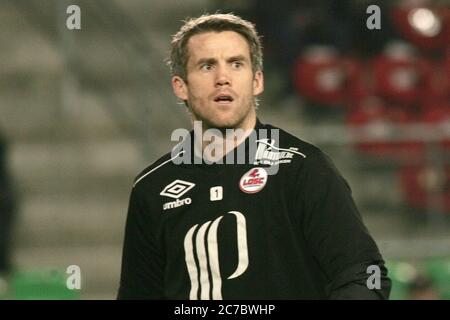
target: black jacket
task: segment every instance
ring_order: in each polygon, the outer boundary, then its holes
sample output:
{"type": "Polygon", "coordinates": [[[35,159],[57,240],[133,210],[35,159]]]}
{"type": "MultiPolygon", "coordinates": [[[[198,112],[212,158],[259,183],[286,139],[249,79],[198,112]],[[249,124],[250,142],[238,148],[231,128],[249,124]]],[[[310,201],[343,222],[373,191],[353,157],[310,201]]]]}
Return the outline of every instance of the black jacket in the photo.
{"type": "MultiPolygon", "coordinates": [[[[247,138],[243,145],[251,160],[245,164],[175,164],[175,159],[185,155],[174,152],[165,155],[137,176],[131,194],[124,243],[119,299],[355,299],[381,299],[389,297],[390,283],[382,256],[364,224],[351,196],[351,190],[327,156],[316,147],[270,125],[263,125],[258,121],[256,127],[257,139],[247,138]],[[366,282],[372,274],[367,268],[372,265],[379,268],[381,289],[369,289],[366,282]],[[278,137],[273,145],[272,137],[259,134],[265,130],[278,130],[278,137]],[[278,166],[275,174],[271,174],[269,164],[278,166]]],[[[178,150],[192,151],[187,143],[178,150]]]]}

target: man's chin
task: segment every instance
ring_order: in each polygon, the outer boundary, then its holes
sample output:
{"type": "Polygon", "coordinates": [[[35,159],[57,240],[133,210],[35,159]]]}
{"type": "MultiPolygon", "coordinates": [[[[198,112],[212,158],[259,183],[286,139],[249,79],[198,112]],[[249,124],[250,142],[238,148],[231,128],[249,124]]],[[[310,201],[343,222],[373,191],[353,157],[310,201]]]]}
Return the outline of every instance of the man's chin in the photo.
{"type": "Polygon", "coordinates": [[[212,117],[208,118],[204,117],[197,120],[202,122],[202,127],[205,129],[220,129],[218,130],[233,129],[240,125],[240,119],[236,119],[236,117],[229,117],[223,116],[225,117],[216,117],[212,118],[212,117]]]}
{"type": "Polygon", "coordinates": [[[228,129],[237,129],[235,128],[239,127],[240,121],[239,121],[235,119],[224,119],[222,120],[218,120],[207,123],[207,127],[217,129],[221,131],[228,129]]]}

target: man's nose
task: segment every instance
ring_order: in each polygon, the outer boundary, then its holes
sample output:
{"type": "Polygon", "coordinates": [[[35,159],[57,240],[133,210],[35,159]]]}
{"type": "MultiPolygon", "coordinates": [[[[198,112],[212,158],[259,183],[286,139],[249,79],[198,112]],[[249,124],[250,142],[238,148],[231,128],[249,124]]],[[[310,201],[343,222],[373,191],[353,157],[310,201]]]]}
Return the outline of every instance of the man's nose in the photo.
{"type": "Polygon", "coordinates": [[[216,86],[220,86],[229,85],[231,84],[228,72],[223,67],[219,67],[218,69],[217,67],[216,82],[216,86]]]}

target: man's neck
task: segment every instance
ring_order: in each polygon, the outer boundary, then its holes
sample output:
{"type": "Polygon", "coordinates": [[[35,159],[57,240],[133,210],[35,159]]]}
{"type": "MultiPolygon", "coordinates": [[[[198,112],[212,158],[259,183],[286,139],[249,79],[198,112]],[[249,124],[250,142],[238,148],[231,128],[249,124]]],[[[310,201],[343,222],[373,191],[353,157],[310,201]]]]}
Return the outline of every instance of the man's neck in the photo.
{"type": "Polygon", "coordinates": [[[221,159],[227,154],[239,146],[249,136],[256,126],[256,117],[242,126],[234,128],[220,130],[215,128],[205,128],[198,126],[194,122],[195,150],[196,154],[201,153],[203,158],[211,162],[216,162],[221,159]],[[196,130],[201,129],[201,134],[195,134],[196,130]]]}

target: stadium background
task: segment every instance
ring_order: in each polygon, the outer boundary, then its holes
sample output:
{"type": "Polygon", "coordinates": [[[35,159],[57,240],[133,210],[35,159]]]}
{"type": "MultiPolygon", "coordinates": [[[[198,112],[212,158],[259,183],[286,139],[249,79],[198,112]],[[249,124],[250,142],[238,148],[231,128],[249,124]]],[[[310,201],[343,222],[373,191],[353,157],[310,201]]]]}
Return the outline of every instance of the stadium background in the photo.
{"type": "Polygon", "coordinates": [[[9,279],[9,290],[0,294],[1,299],[114,299],[118,288],[122,241],[129,191],[136,173],[171,148],[170,134],[173,129],[190,126],[185,109],[172,95],[168,70],[164,63],[170,37],[179,27],[183,18],[207,12],[232,11],[256,23],[264,42],[266,87],[259,110],[260,120],[279,126],[320,147],[332,157],[352,187],[354,196],[364,220],[388,262],[393,283],[392,299],[430,298],[450,299],[450,10],[448,1],[277,1],[139,0],[1,0],[0,5],[0,126],[10,144],[9,165],[18,195],[19,211],[14,227],[13,256],[16,271],[9,279]],[[82,289],[73,291],[65,290],[66,267],[78,264],[82,273],[82,289]],[[75,3],[81,7],[81,30],[68,31],[66,7],[75,3]],[[374,3],[381,8],[381,30],[368,30],[366,8],[374,3]]]}

